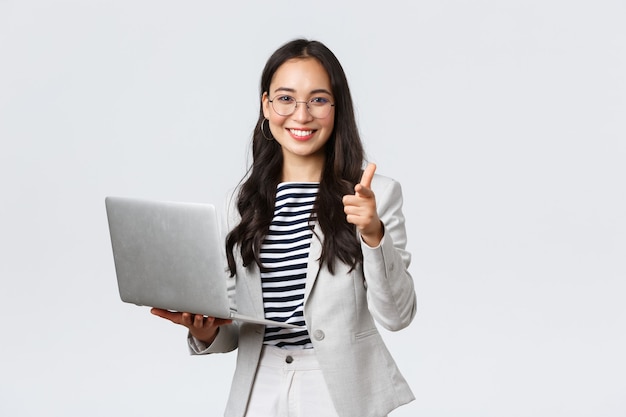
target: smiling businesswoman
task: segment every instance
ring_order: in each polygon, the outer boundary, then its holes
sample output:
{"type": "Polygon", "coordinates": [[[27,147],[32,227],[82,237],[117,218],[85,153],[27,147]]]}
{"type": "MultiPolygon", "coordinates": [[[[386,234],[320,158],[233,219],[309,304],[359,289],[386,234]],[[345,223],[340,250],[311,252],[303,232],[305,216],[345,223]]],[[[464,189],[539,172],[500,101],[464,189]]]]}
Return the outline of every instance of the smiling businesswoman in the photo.
{"type": "Polygon", "coordinates": [[[295,329],[237,322],[194,314],[151,309],[154,314],[189,328],[188,344],[193,355],[239,350],[225,417],[384,417],[394,409],[415,399],[386,347],[375,323],[393,332],[408,327],[416,314],[416,298],[413,281],[408,269],[411,256],[405,249],[407,240],[400,183],[375,173],[376,165],[366,164],[363,147],[357,128],[351,96],[345,74],[335,55],[321,42],[298,39],[280,46],[267,61],[261,77],[259,118],[253,136],[253,164],[227,204],[226,279],[230,280],[232,301],[240,313],[265,317],[302,326],[295,329]]]}

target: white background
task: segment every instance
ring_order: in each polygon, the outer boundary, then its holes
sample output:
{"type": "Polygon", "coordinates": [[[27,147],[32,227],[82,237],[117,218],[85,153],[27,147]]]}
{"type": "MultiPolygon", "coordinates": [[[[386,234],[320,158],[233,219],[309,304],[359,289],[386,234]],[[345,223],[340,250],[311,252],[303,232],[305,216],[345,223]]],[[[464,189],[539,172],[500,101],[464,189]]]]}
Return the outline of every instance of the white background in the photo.
{"type": "Polygon", "coordinates": [[[412,267],[419,299],[419,316],[406,331],[382,334],[418,399],[393,413],[392,417],[504,416],[626,416],[626,279],[626,4],[622,1],[515,0],[370,2],[346,1],[35,1],[0,0],[0,271],[1,277],[0,416],[123,416],[222,415],[236,354],[189,357],[183,329],[151,316],[147,309],[122,303],[118,296],[104,206],[106,194],[218,203],[247,169],[250,134],[257,117],[259,73],[273,49],[298,36],[322,40],[337,54],[349,78],[368,155],[380,172],[403,183],[412,267]]]}

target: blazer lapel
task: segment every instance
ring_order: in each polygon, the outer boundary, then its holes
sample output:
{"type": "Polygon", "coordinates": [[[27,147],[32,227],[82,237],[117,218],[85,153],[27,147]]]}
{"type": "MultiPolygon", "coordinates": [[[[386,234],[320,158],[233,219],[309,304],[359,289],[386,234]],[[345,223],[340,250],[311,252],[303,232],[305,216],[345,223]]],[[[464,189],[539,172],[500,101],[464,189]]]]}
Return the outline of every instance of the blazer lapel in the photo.
{"type": "Polygon", "coordinates": [[[239,280],[237,292],[239,292],[242,286],[245,291],[245,296],[247,299],[244,304],[252,307],[252,311],[247,311],[244,313],[256,317],[264,317],[264,309],[263,302],[262,285],[259,268],[255,262],[246,269],[246,274],[239,280]]]}
{"type": "Polygon", "coordinates": [[[313,232],[311,243],[309,250],[307,269],[306,283],[305,288],[304,303],[306,303],[319,273],[319,259],[321,255],[322,249],[323,235],[318,223],[316,223],[313,232]]]}

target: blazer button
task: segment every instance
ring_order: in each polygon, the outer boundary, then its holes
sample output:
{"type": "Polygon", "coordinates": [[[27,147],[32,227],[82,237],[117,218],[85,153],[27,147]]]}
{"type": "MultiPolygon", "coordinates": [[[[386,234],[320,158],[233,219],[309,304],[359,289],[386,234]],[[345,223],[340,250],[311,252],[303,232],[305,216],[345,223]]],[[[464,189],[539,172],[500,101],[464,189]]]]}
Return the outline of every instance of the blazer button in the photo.
{"type": "Polygon", "coordinates": [[[293,357],[290,355],[288,355],[285,360],[287,364],[289,364],[293,362],[293,357]]]}
{"type": "Polygon", "coordinates": [[[321,330],[315,330],[313,336],[316,340],[320,341],[324,339],[325,337],[325,335],[323,331],[321,330]]]}

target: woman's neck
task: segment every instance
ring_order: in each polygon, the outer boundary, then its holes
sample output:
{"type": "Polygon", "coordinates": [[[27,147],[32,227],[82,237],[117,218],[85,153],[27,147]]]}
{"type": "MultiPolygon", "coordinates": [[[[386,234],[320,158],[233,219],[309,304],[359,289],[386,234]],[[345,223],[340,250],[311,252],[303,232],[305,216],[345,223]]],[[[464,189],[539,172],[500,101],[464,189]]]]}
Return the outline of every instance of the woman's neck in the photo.
{"type": "Polygon", "coordinates": [[[284,161],[282,171],[282,182],[320,182],[324,166],[324,158],[315,158],[307,157],[309,158],[296,160],[284,161]]]}

